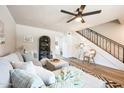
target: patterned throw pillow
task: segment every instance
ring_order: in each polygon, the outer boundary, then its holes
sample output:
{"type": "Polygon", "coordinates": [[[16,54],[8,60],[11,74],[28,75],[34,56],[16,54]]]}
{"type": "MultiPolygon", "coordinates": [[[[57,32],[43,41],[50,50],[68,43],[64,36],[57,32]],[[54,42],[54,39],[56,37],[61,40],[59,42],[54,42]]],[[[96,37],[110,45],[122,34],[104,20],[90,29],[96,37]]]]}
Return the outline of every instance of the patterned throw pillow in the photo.
{"type": "Polygon", "coordinates": [[[13,69],[15,70],[10,70],[11,79],[12,85],[12,87],[17,88],[34,88],[45,87],[45,85],[42,80],[41,78],[36,75],[29,73],[26,71],[19,69],[13,69]]]}
{"type": "Polygon", "coordinates": [[[22,55],[24,60],[24,62],[32,61],[34,58],[32,54],[30,53],[26,53],[22,55]]]}

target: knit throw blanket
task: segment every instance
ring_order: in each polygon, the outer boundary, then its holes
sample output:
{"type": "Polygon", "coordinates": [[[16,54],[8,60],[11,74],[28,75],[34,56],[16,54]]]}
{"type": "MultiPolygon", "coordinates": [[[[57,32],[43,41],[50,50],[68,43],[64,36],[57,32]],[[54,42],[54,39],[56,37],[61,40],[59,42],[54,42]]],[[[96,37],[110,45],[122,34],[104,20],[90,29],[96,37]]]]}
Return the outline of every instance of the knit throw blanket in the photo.
{"type": "Polygon", "coordinates": [[[76,71],[75,68],[71,67],[67,68],[63,68],[57,72],[56,73],[56,83],[53,84],[48,87],[54,88],[52,87],[57,88],[79,88],[83,87],[85,83],[84,84],[84,80],[82,80],[80,75],[79,72],[76,71]]]}

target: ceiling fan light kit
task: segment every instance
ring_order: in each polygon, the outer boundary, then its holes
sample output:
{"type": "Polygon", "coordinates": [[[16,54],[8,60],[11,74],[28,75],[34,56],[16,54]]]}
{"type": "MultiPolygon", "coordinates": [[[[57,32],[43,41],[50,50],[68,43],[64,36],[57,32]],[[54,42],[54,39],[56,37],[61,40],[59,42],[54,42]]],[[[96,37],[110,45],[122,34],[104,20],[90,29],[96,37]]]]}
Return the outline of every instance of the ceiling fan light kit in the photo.
{"type": "Polygon", "coordinates": [[[75,21],[80,22],[81,22],[82,18],[81,17],[77,17],[75,20],[75,21]]]}
{"type": "Polygon", "coordinates": [[[70,21],[77,20],[75,21],[80,22],[85,23],[85,22],[82,17],[85,16],[87,16],[101,13],[101,10],[93,11],[94,12],[83,13],[83,11],[86,6],[87,5],[81,5],[80,8],[77,8],[76,11],[77,12],[79,13],[73,13],[65,10],[61,10],[62,13],[64,13],[74,16],[73,18],[67,21],[67,23],[72,22],[70,21]]]}

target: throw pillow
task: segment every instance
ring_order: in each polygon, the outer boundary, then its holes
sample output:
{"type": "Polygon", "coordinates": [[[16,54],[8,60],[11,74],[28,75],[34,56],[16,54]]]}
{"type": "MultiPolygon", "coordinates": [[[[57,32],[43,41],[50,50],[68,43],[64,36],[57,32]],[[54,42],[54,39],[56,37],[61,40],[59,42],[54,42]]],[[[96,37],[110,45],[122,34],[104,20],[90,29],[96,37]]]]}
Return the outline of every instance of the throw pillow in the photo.
{"type": "Polygon", "coordinates": [[[10,73],[11,77],[12,85],[14,88],[34,88],[45,87],[45,86],[41,78],[40,78],[36,75],[29,73],[26,71],[19,69],[13,69],[15,70],[11,70],[10,73]]]}
{"type": "Polygon", "coordinates": [[[40,60],[41,63],[44,67],[46,65],[48,61],[51,61],[47,58],[44,58],[40,60]]]}
{"type": "Polygon", "coordinates": [[[22,55],[24,59],[25,62],[32,61],[34,58],[32,54],[30,53],[26,53],[22,55]]]}
{"type": "Polygon", "coordinates": [[[10,62],[16,62],[20,61],[19,57],[15,54],[17,53],[13,53],[6,56],[2,57],[1,58],[10,62]]]}
{"type": "Polygon", "coordinates": [[[41,62],[35,59],[32,60],[32,61],[35,66],[41,66],[42,68],[42,66],[41,62]]]}
{"type": "Polygon", "coordinates": [[[16,51],[18,52],[15,52],[18,57],[20,61],[24,62],[24,60],[20,52],[16,51]]]}
{"type": "Polygon", "coordinates": [[[55,74],[52,72],[48,70],[43,68],[44,67],[35,66],[35,70],[37,75],[41,78],[46,85],[49,85],[55,83],[56,79],[55,78],[55,74]]]}
{"type": "Polygon", "coordinates": [[[22,62],[18,61],[20,62],[10,62],[13,68],[14,69],[18,68],[24,63],[22,62]]]}
{"type": "Polygon", "coordinates": [[[11,63],[14,69],[21,69],[33,74],[36,74],[35,71],[34,65],[33,65],[32,61],[28,61],[30,62],[22,62],[24,63],[20,62],[18,62],[12,63],[11,61],[11,63]]]}

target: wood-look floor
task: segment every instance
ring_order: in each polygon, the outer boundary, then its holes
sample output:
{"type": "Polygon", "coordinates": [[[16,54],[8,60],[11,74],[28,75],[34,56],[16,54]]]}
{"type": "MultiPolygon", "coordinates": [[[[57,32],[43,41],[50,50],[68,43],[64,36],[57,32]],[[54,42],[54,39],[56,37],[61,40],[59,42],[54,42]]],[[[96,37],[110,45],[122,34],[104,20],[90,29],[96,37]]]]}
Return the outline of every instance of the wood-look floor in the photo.
{"type": "Polygon", "coordinates": [[[72,58],[64,59],[67,61],[72,65],[73,65],[79,68],[83,68],[85,71],[93,73],[97,75],[97,74],[100,75],[101,75],[108,79],[118,83],[119,85],[120,83],[123,88],[124,86],[124,71],[119,70],[115,69],[100,65],[97,64],[85,63],[80,60],[72,58]]]}

